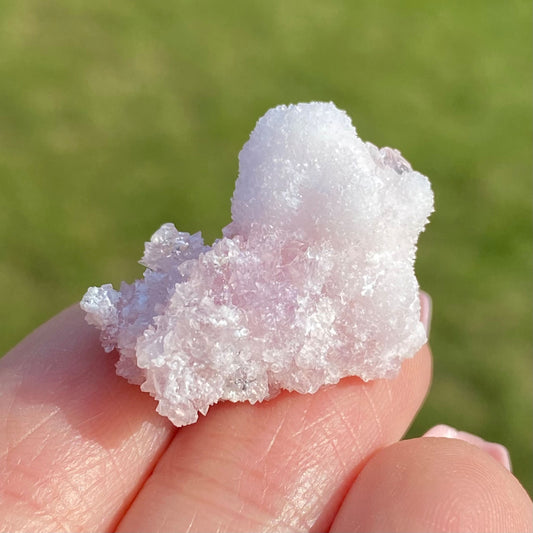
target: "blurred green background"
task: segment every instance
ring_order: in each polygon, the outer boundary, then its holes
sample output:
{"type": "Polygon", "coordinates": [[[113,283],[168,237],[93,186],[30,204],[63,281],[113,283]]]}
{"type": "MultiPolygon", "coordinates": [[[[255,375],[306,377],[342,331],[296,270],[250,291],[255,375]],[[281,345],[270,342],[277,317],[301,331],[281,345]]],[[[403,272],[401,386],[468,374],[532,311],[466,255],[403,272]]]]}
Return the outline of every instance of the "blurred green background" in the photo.
{"type": "Polygon", "coordinates": [[[413,166],[430,177],[435,190],[437,211],[421,239],[417,268],[420,283],[434,298],[434,317],[431,337],[435,360],[433,391],[409,434],[415,436],[437,423],[445,423],[505,444],[511,451],[515,472],[531,494],[533,488],[532,441],[531,289],[531,92],[530,1],[436,1],[264,1],[95,0],[0,0],[0,290],[2,295],[0,351],[5,352],[33,328],[82,296],[88,286],[139,278],[143,243],[164,222],[172,220],[181,231],[202,231],[208,242],[220,236],[220,229],[229,222],[230,199],[237,172],[237,154],[258,119],[270,106],[314,100],[332,100],[352,117],[363,139],[400,149],[413,166]]]}

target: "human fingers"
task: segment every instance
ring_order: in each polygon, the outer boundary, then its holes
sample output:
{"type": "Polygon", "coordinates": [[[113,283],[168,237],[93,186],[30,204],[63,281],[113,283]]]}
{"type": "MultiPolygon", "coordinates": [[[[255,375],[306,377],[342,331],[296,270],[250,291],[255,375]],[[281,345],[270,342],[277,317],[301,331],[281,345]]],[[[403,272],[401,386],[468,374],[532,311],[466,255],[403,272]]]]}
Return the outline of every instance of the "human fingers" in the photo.
{"type": "Polygon", "coordinates": [[[329,533],[386,532],[456,532],[460,531],[491,532],[529,532],[533,530],[533,510],[531,501],[524,489],[505,466],[479,446],[463,440],[425,437],[394,444],[376,454],[365,466],[345,498],[329,533]]]}
{"type": "Polygon", "coordinates": [[[100,346],[96,330],[85,323],[77,305],[63,312],[38,329],[7,354],[0,363],[0,531],[15,531],[106,530],[115,526],[174,433],[174,428],[155,412],[155,402],[136,387],[129,385],[115,374],[113,355],[104,353],[100,346]]]}
{"type": "Polygon", "coordinates": [[[337,385],[325,388],[312,395],[282,393],[279,397],[263,404],[221,404],[214,407],[207,416],[195,424],[179,431],[118,527],[117,531],[233,531],[320,531],[327,530],[346,491],[368,458],[378,449],[398,440],[406,430],[424,398],[430,382],[431,362],[429,349],[425,345],[413,359],[405,361],[400,374],[395,380],[381,380],[365,383],[357,378],[346,378],[337,385]]]}

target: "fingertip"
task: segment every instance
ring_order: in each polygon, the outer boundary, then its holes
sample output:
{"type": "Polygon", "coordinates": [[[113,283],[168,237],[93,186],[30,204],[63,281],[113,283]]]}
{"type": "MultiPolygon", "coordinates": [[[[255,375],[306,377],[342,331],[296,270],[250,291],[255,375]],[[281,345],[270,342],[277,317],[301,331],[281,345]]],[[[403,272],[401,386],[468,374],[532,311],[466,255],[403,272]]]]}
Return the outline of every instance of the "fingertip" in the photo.
{"type": "Polygon", "coordinates": [[[500,531],[531,531],[533,527],[531,500],[516,478],[479,448],[463,441],[446,438],[422,438],[397,443],[377,453],[367,464],[346,496],[331,528],[330,532],[383,531],[475,531],[479,532],[500,531]]]}

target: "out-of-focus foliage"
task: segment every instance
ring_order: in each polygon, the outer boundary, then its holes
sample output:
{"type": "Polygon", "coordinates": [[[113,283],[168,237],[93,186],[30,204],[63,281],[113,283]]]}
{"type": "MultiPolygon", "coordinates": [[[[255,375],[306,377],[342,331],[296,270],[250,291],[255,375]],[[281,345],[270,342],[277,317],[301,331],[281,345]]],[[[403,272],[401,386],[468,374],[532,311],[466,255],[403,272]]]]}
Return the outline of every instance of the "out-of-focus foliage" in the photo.
{"type": "Polygon", "coordinates": [[[184,232],[202,229],[207,241],[215,239],[229,219],[229,201],[237,171],[237,153],[260,115],[275,104],[329,99],[350,113],[363,139],[399,148],[418,170],[428,175],[433,182],[438,210],[421,241],[417,267],[420,283],[435,298],[432,344],[436,360],[433,390],[410,435],[416,435],[436,423],[447,423],[509,446],[516,473],[531,493],[532,488],[531,277],[531,55],[529,43],[531,5],[525,1],[388,2],[383,0],[341,1],[169,1],[138,2],[3,0],[0,18],[0,288],[2,296],[0,348],[4,351],[48,317],[81,297],[87,286],[133,279],[141,274],[142,244],[162,222],[172,221],[184,232]]]}

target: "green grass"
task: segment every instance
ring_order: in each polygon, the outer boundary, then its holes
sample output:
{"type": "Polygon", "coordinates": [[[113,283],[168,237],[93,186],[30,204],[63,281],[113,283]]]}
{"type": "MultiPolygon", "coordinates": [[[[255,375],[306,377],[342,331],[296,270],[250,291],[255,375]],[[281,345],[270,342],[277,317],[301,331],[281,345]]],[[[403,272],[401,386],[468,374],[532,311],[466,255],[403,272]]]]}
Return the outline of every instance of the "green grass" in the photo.
{"type": "Polygon", "coordinates": [[[418,2],[285,0],[257,1],[74,1],[3,0],[0,18],[0,287],[2,293],[0,350],[5,351],[45,319],[81,297],[88,286],[138,277],[142,244],[161,223],[172,220],[184,232],[202,229],[207,241],[215,239],[229,219],[229,202],[237,169],[237,153],[260,115],[275,104],[330,99],[352,116],[362,137],[377,144],[395,146],[434,183],[437,211],[421,240],[417,269],[421,284],[434,298],[432,341],[435,359],[434,387],[410,435],[416,435],[440,421],[506,444],[511,451],[516,474],[531,493],[533,489],[531,346],[531,101],[530,3],[525,1],[418,2]]]}

